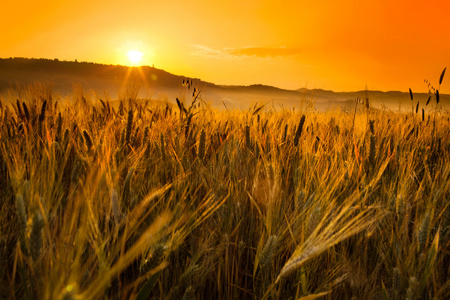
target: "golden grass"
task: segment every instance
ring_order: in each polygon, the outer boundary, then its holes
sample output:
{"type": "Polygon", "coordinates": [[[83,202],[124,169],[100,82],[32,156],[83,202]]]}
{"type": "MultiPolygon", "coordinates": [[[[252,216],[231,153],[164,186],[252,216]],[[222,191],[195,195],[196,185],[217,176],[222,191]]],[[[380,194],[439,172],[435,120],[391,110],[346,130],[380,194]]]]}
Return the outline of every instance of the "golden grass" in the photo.
{"type": "Polygon", "coordinates": [[[31,89],[9,92],[0,98],[0,270],[0,298],[79,299],[179,299],[183,298],[212,299],[351,299],[403,299],[407,297],[444,299],[450,297],[450,206],[450,162],[449,115],[437,109],[427,115],[374,110],[370,108],[353,113],[301,111],[257,106],[247,111],[214,110],[202,101],[196,89],[190,101],[150,106],[147,102],[130,99],[113,106],[108,99],[93,100],[79,92],[71,100],[53,99],[51,89],[37,85],[31,89]]]}

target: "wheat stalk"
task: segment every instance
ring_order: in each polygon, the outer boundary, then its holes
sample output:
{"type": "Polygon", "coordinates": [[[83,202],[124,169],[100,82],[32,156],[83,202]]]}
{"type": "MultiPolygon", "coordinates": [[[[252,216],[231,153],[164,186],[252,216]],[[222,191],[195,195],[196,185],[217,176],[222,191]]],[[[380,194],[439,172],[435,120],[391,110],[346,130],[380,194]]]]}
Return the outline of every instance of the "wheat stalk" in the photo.
{"type": "Polygon", "coordinates": [[[198,157],[201,161],[204,158],[205,154],[205,148],[206,134],[204,130],[202,129],[200,136],[199,144],[198,149],[198,157]]]}
{"type": "Polygon", "coordinates": [[[16,196],[15,207],[16,205],[16,210],[19,226],[20,231],[19,233],[20,245],[22,252],[24,255],[28,255],[28,250],[25,235],[26,237],[27,223],[27,217],[25,205],[22,195],[21,196],[20,194],[16,196]]]}
{"type": "Polygon", "coordinates": [[[420,294],[419,287],[419,283],[416,277],[412,276],[409,280],[409,285],[406,294],[406,299],[408,300],[421,299],[420,294]]]}
{"type": "Polygon", "coordinates": [[[43,220],[41,215],[40,212],[36,212],[33,218],[32,229],[30,236],[30,253],[33,260],[33,261],[37,261],[38,260],[40,256],[43,243],[42,240],[42,236],[43,220]]]}
{"type": "Polygon", "coordinates": [[[250,131],[250,127],[251,126],[247,125],[245,127],[245,142],[246,148],[250,149],[251,147],[250,131]]]}
{"type": "Polygon", "coordinates": [[[259,258],[261,267],[261,269],[263,269],[270,264],[271,261],[277,246],[278,239],[276,235],[271,235],[268,239],[262,250],[259,258]]]}
{"type": "Polygon", "coordinates": [[[91,138],[89,134],[86,130],[83,130],[83,134],[86,146],[88,150],[89,151],[90,151],[93,145],[92,139],[91,138]]]}
{"type": "Polygon", "coordinates": [[[117,226],[120,223],[122,214],[118,197],[118,195],[115,189],[112,189],[111,194],[111,204],[114,220],[117,226]]]}
{"type": "Polygon", "coordinates": [[[131,108],[128,112],[127,125],[126,129],[125,144],[128,145],[130,143],[132,127],[133,123],[133,112],[131,108]]]}
{"type": "Polygon", "coordinates": [[[294,146],[298,146],[299,139],[301,136],[305,120],[305,115],[302,115],[301,119],[297,128],[294,139],[294,146]]]}
{"type": "Polygon", "coordinates": [[[193,286],[189,286],[185,291],[184,296],[183,294],[182,300],[190,300],[195,299],[195,288],[194,290],[193,286]]]}
{"type": "Polygon", "coordinates": [[[325,220],[331,217],[333,211],[329,210],[322,219],[312,234],[302,245],[298,246],[288,261],[283,267],[275,283],[278,283],[282,278],[286,278],[297,270],[302,265],[307,261],[319,255],[331,247],[368,227],[381,218],[381,213],[374,208],[370,208],[363,210],[355,216],[352,215],[350,207],[354,200],[352,201],[348,201],[346,205],[342,207],[339,214],[337,214],[326,226],[325,220]]]}

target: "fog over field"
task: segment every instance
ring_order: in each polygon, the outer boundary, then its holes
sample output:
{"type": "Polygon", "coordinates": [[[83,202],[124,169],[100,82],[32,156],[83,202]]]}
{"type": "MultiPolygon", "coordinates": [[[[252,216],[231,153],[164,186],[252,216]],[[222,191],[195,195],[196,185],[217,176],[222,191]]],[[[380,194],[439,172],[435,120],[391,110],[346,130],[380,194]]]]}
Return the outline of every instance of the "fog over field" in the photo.
{"type": "MultiPolygon", "coordinates": [[[[284,107],[288,108],[309,106],[321,111],[332,109],[354,110],[357,99],[369,98],[372,107],[379,109],[410,111],[412,105],[416,106],[417,100],[424,105],[429,95],[425,93],[414,93],[414,99],[412,104],[407,86],[404,91],[378,91],[366,90],[343,92],[335,92],[327,90],[302,88],[295,90],[287,90],[255,83],[249,86],[229,86],[206,82],[198,78],[191,78],[180,75],[175,75],[158,68],[148,66],[138,67],[129,67],[117,65],[107,65],[83,62],[72,62],[55,60],[41,59],[9,58],[0,60],[0,92],[19,86],[24,86],[38,82],[47,84],[53,88],[53,92],[64,98],[73,95],[74,90],[101,98],[108,96],[111,101],[122,97],[126,98],[127,93],[138,93],[138,98],[174,102],[176,98],[183,98],[188,96],[182,86],[183,80],[192,80],[193,85],[200,89],[202,99],[218,108],[240,108],[245,109],[257,103],[262,104],[268,104],[276,108],[284,107]]],[[[450,102],[450,96],[445,94],[441,96],[441,106],[445,109],[450,102]]]]}

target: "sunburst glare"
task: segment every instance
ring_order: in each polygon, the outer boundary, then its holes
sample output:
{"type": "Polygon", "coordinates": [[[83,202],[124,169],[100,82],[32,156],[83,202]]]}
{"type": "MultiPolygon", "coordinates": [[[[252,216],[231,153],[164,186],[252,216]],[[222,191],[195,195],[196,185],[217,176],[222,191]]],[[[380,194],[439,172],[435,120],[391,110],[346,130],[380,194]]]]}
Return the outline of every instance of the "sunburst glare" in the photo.
{"type": "Polygon", "coordinates": [[[141,62],[143,54],[141,51],[135,50],[129,50],[127,54],[128,57],[131,64],[132,65],[136,65],[140,62],[141,62]]]}

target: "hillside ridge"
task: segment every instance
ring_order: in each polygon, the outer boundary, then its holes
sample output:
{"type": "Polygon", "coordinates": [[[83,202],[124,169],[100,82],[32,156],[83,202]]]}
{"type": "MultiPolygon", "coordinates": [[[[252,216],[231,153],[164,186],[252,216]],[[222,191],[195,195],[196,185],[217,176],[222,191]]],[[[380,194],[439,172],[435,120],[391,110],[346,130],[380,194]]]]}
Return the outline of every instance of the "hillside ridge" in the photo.
{"type": "MultiPolygon", "coordinates": [[[[139,97],[162,100],[175,101],[176,96],[189,98],[187,91],[183,90],[182,82],[187,79],[195,86],[202,90],[202,96],[215,105],[224,105],[228,107],[246,107],[255,102],[272,104],[290,107],[298,106],[299,102],[307,100],[315,103],[315,107],[330,108],[334,106],[351,106],[357,98],[364,98],[367,94],[373,103],[392,107],[402,105],[411,105],[409,92],[393,91],[362,90],[358,91],[338,92],[322,89],[312,89],[302,88],[291,90],[256,83],[249,85],[224,85],[208,82],[198,78],[173,74],[164,70],[149,66],[131,67],[120,65],[110,65],[91,62],[66,61],[55,59],[13,57],[15,58],[0,58],[0,92],[15,86],[26,86],[35,82],[47,82],[52,85],[53,91],[63,96],[70,96],[76,88],[101,94],[106,93],[113,99],[119,98],[129,87],[139,88],[139,97]]],[[[428,93],[414,93],[414,105],[418,101],[425,102],[428,97],[428,93]]],[[[450,103],[450,95],[441,94],[442,103],[450,103]]]]}

